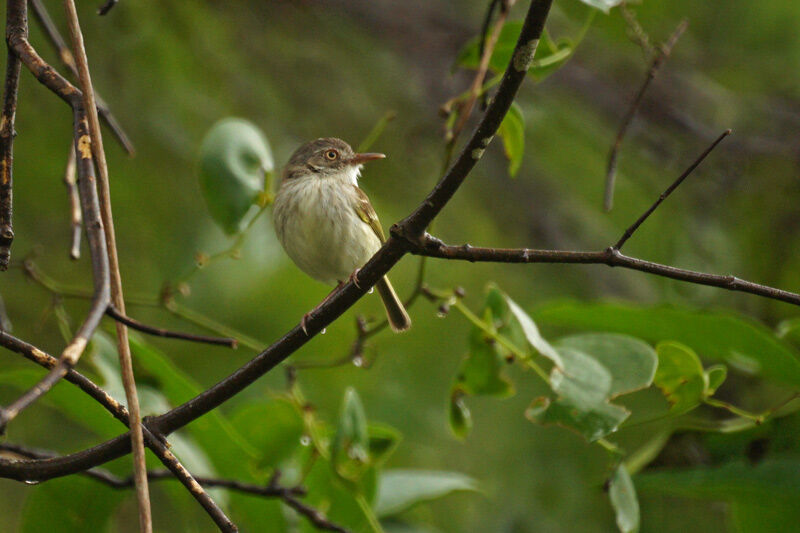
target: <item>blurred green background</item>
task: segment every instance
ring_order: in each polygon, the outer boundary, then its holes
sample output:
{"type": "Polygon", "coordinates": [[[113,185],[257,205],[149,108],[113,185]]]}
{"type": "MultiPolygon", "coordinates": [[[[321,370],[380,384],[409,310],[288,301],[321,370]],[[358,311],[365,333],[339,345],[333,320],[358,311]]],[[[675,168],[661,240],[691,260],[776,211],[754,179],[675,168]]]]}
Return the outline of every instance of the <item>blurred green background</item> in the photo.
{"type": "MultiPolygon", "coordinates": [[[[729,274],[790,290],[800,288],[800,180],[798,174],[800,119],[800,3],[789,1],[645,1],[632,7],[654,42],[664,40],[683,17],[690,25],[650,90],[621,150],[614,211],[601,210],[605,162],[619,123],[647,68],[641,50],[630,41],[618,9],[598,17],[570,63],[541,83],[525,82],[518,99],[526,118],[526,151],[518,177],[509,179],[500,143],[496,141],[435,224],[435,233],[448,242],[513,247],[598,250],[607,247],[718,134],[728,127],[735,131],[625,246],[628,254],[687,268],[729,274]]],[[[228,116],[246,117],[266,132],[279,167],[300,143],[319,136],[337,136],[357,145],[387,110],[398,114],[373,148],[389,158],[366,169],[361,182],[386,227],[412,210],[438,179],[443,150],[439,105],[468,86],[469,73],[452,73],[460,46],[478,33],[487,2],[444,0],[336,0],[143,3],[123,0],[107,17],[95,17],[96,2],[81,2],[79,7],[94,83],[136,145],[137,155],[129,159],[106,131],[116,229],[126,295],[153,297],[168,282],[190,271],[196,252],[214,253],[232,242],[210,220],[197,183],[197,157],[201,139],[215,121],[228,116]]],[[[614,518],[602,486],[607,473],[605,452],[564,429],[535,426],[522,416],[525,406],[545,388],[528,374],[514,373],[518,394],[508,400],[473,398],[474,432],[462,443],[447,428],[448,389],[467,345],[468,323],[456,315],[437,319],[435,306],[421,300],[410,310],[415,326],[405,335],[381,334],[370,343],[377,361],[367,370],[352,366],[300,372],[300,384],[323,418],[334,421],[346,386],[357,388],[370,418],[398,428],[404,439],[388,466],[460,471],[478,479],[482,489],[416,508],[411,517],[441,531],[588,532],[614,531],[614,518]]],[[[529,311],[567,297],[589,302],[611,300],[650,304],[666,302],[703,309],[732,308],[772,326],[798,313],[791,305],[599,266],[511,266],[431,261],[427,281],[435,287],[464,286],[469,306],[480,308],[486,283],[492,279],[529,311]]],[[[68,108],[23,71],[15,141],[15,262],[33,254],[41,269],[64,284],[90,287],[88,257],[70,262],[67,199],[61,182],[71,131],[68,108]]],[[[214,263],[191,279],[191,294],[179,302],[268,344],[295,325],[329,290],[298,271],[279,247],[267,215],[248,236],[241,259],[214,263]]],[[[62,345],[49,294],[14,268],[0,276],[0,290],[16,335],[57,353],[62,345]]],[[[643,531],[702,531],[726,529],[725,505],[641,493],[643,531]]],[[[97,436],[41,404],[11,426],[8,439],[65,453],[96,443],[97,436]]],[[[255,353],[153,339],[178,367],[206,388],[242,365],[255,353]]],[[[156,484],[152,487],[156,531],[209,531],[212,525],[188,495],[156,484]]],[[[354,316],[380,314],[377,298],[369,297],[293,356],[291,360],[331,360],[346,354],[355,335],[354,316]]],[[[0,479],[0,514],[5,532],[20,529],[26,502],[39,488],[0,479]]],[[[735,375],[722,389],[727,398],[755,411],[769,407],[777,394],[771,385],[735,375]]],[[[713,463],[708,442],[693,435],[670,442],[667,466],[713,463]]],[[[285,386],[284,374],[276,370],[220,409],[226,414],[285,386]]],[[[161,309],[130,305],[130,316],[165,327],[202,332],[161,309]]],[[[564,14],[577,0],[557,0],[548,26],[554,37],[577,34],[581,24],[564,14]]],[[[391,275],[401,295],[412,288],[418,259],[406,257],[391,275]]],[[[134,531],[135,504],[129,496],[114,519],[113,530],[134,531]]],[[[30,40],[53,65],[58,59],[33,20],[30,40]]],[[[629,445],[647,437],[648,427],[621,432],[618,440],[629,445]]],[[[2,369],[29,368],[20,358],[4,352],[2,369]]],[[[82,300],[64,302],[74,321],[87,309],[82,300]]],[[[65,33],[60,2],[45,2],[65,33]]],[[[0,386],[0,402],[14,398],[17,389],[0,386]]],[[[511,18],[523,16],[528,2],[519,2],[511,18]]],[[[563,332],[541,322],[545,335],[563,332]]]]}

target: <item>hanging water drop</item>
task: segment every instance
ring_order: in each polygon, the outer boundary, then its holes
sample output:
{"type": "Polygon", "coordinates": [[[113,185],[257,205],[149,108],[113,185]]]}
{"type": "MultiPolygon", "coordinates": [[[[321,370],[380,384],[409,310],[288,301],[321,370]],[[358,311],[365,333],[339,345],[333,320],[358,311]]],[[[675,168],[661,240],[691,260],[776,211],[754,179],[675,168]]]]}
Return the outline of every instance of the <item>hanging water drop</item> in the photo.
{"type": "Polygon", "coordinates": [[[37,480],[24,480],[24,483],[28,485],[37,485],[41,482],[37,480]]]}
{"type": "Polygon", "coordinates": [[[371,287],[368,291],[367,290],[368,294],[372,294],[374,291],[374,287],[371,287]]]}
{"type": "Polygon", "coordinates": [[[320,332],[321,336],[322,335],[326,334],[326,328],[323,328],[320,332]]]}
{"type": "Polygon", "coordinates": [[[309,446],[311,443],[311,438],[307,435],[302,435],[300,439],[300,444],[303,446],[309,446]]]}
{"type": "Polygon", "coordinates": [[[363,367],[364,363],[364,359],[361,355],[357,355],[352,358],[352,364],[357,367],[359,368],[363,367]]]}

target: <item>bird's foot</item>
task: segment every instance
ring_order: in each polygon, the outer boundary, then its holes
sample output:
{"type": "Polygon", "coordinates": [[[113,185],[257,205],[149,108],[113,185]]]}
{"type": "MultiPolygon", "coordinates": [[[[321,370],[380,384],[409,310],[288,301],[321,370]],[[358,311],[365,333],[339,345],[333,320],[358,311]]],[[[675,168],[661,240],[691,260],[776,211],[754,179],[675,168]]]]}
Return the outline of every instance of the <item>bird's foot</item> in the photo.
{"type": "Polygon", "coordinates": [[[360,272],[360,268],[356,268],[350,276],[350,281],[352,281],[357,288],[361,289],[361,287],[358,280],[358,273],[360,272]]]}

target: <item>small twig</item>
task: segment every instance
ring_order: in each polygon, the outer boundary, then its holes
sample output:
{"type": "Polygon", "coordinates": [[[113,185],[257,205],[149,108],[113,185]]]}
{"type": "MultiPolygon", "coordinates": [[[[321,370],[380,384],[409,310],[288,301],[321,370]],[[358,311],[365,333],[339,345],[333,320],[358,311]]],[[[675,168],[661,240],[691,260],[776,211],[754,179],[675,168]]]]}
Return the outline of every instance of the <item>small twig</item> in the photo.
{"type": "Polygon", "coordinates": [[[609,155],[607,167],[604,200],[604,209],[609,212],[613,206],[613,199],[615,184],[618,154],[622,142],[642,102],[645,93],[661,67],[669,56],[672,49],[688,25],[688,21],[682,20],[664,45],[660,47],[647,72],[645,79],[623,119],[609,155]]]}
{"type": "Polygon", "coordinates": [[[634,12],[628,7],[627,2],[623,2],[620,7],[622,15],[628,27],[630,39],[641,48],[644,55],[647,61],[652,56],[654,49],[653,45],[651,44],[649,36],[639,22],[634,12]]]}
{"type": "Polygon", "coordinates": [[[71,142],[64,175],[64,181],[67,191],[70,207],[70,215],[72,235],[71,240],[70,255],[71,259],[76,260],[80,258],[80,248],[82,224],[82,219],[76,179],[76,153],[74,147],[71,142]]]}
{"type": "Polygon", "coordinates": [[[619,251],[627,241],[641,225],[660,205],[703,161],[718,144],[726,137],[730,134],[732,130],[728,129],[721,134],[703,153],[698,156],[695,160],[658,198],[631,226],[627,228],[622,236],[613,247],[619,251]]]}
{"type": "Polygon", "coordinates": [[[118,2],[118,0],[107,0],[98,10],[98,15],[106,15],[118,2]]]}
{"type": "Polygon", "coordinates": [[[207,344],[227,346],[235,349],[238,345],[238,341],[233,338],[217,337],[198,335],[182,332],[174,331],[148,325],[127,316],[122,313],[113,305],[109,305],[106,314],[133,329],[152,335],[167,338],[172,338],[207,344]]]}
{"type": "Polygon", "coordinates": [[[15,134],[14,130],[19,80],[21,65],[19,58],[9,49],[7,55],[7,65],[3,97],[2,114],[0,118],[0,271],[6,271],[10,258],[10,249],[14,236],[12,220],[13,200],[12,196],[13,176],[13,142],[15,134]]]}
{"type": "MultiPolygon", "coordinates": [[[[85,47],[74,0],[63,0],[81,88],[83,105],[87,115],[89,135],[80,139],[88,141],[87,154],[81,153],[81,159],[93,157],[98,173],[97,189],[99,194],[101,217],[107,245],[106,250],[109,269],[111,300],[121,316],[125,316],[125,307],[111,204],[108,170],[98,115],[85,47]]],[[[144,435],[142,429],[139,403],[132,363],[132,359],[126,325],[116,321],[117,346],[123,387],[125,391],[130,420],[129,428],[132,445],[140,530],[143,533],[152,533],[152,516],[146,471],[144,435]]],[[[167,465],[181,480],[220,526],[232,532],[236,529],[203,490],[196,483],[165,447],[164,456],[169,461],[167,465]]]]}
{"type": "MultiPolygon", "coordinates": [[[[78,79],[78,73],[73,55],[41,0],[29,0],[33,12],[51,43],[56,50],[63,64],[70,70],[74,77],[78,79]]],[[[110,110],[107,104],[96,92],[95,94],[98,111],[106,124],[127,154],[132,157],[135,153],[135,148],[131,140],[110,110]]]]}
{"type": "MultiPolygon", "coordinates": [[[[469,90],[469,97],[463,104],[459,106],[459,117],[457,123],[448,136],[448,146],[454,146],[460,134],[464,128],[474,108],[476,101],[481,93],[481,89],[489,66],[494,49],[508,15],[510,8],[516,0],[502,0],[500,3],[500,12],[492,28],[491,34],[486,40],[482,49],[482,53],[479,65],[469,90]]],[[[494,9],[493,5],[490,5],[490,9],[486,19],[491,18],[491,13],[494,9]]]]}

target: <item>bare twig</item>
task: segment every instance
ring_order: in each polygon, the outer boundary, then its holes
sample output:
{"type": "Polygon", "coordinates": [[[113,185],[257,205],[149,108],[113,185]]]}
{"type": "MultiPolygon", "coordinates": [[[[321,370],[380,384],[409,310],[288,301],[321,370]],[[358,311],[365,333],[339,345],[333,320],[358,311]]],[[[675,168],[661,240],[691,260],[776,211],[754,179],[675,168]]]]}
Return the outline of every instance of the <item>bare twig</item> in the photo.
{"type": "MultiPolygon", "coordinates": [[[[74,0],[63,0],[80,82],[82,89],[83,104],[88,116],[89,135],[87,139],[99,173],[98,188],[103,226],[105,233],[110,274],[111,298],[115,308],[121,315],[125,316],[125,307],[110,197],[110,189],[108,171],[93,88],[85,49],[74,0]]],[[[152,518],[146,470],[144,439],[127,329],[123,323],[116,321],[117,344],[123,385],[125,390],[130,419],[130,432],[132,443],[140,528],[141,533],[152,533],[152,518]]],[[[178,463],[167,449],[163,455],[169,460],[168,468],[176,474],[220,526],[232,531],[236,529],[232,523],[228,524],[221,520],[224,515],[210,498],[194,481],[189,473],[178,463]]]]}
{"type": "Polygon", "coordinates": [[[76,153],[73,145],[71,142],[69,151],[63,180],[66,186],[70,207],[70,216],[72,235],[71,239],[70,254],[71,259],[76,260],[80,258],[80,247],[82,223],[82,219],[76,179],[76,153]]]}
{"type": "MultiPolygon", "coordinates": [[[[62,62],[71,72],[77,80],[78,74],[74,57],[65,41],[41,0],[29,0],[34,14],[52,45],[56,50],[62,62]]],[[[103,99],[95,92],[95,97],[98,111],[106,124],[127,154],[131,156],[135,155],[135,147],[130,139],[103,99]]]]}
{"type": "Polygon", "coordinates": [[[609,212],[613,206],[613,199],[616,175],[618,153],[622,142],[642,102],[645,93],[661,67],[669,56],[672,49],[688,25],[688,21],[682,20],[667,41],[661,45],[648,70],[644,81],[624,117],[619,129],[610,153],[607,166],[604,200],[604,209],[609,212]]]}
{"type": "Polygon", "coordinates": [[[640,226],[681,183],[693,172],[724,138],[731,134],[731,130],[729,129],[724,132],[674,181],[658,198],[631,226],[627,228],[622,236],[613,247],[619,251],[627,241],[640,226]]]}
{"type": "Polygon", "coordinates": [[[217,337],[198,335],[182,332],[174,331],[148,325],[127,316],[122,313],[113,305],[109,305],[106,314],[118,321],[134,329],[144,333],[160,337],[180,339],[195,342],[216,345],[226,346],[235,349],[239,342],[233,338],[217,337]]]}
{"type": "MultiPolygon", "coordinates": [[[[21,65],[17,56],[9,49],[7,55],[6,73],[3,97],[2,114],[0,118],[0,271],[6,270],[10,259],[10,249],[14,236],[12,220],[13,152],[13,141],[15,134],[14,128],[19,80],[21,65]]],[[[8,16],[10,17],[12,13],[9,7],[8,16]]]]}

